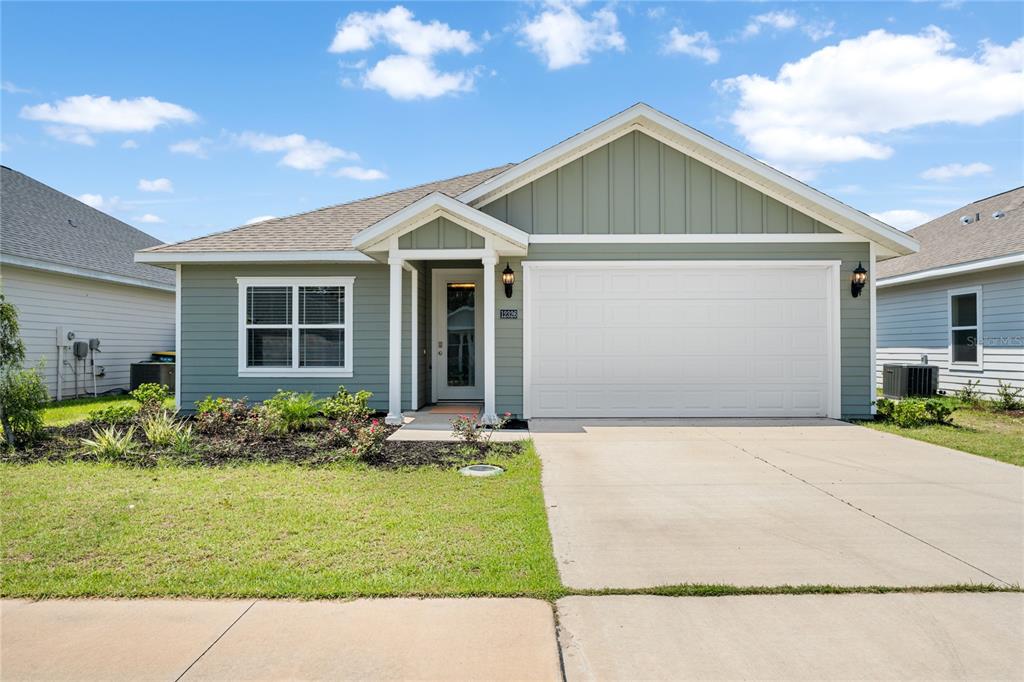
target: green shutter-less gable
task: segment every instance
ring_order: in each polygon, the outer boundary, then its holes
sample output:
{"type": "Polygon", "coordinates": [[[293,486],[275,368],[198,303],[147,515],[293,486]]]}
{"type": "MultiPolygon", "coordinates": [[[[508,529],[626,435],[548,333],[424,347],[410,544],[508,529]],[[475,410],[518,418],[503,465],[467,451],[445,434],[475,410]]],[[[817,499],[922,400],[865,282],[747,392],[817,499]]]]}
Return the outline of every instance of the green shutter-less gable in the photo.
{"type": "Polygon", "coordinates": [[[482,207],[483,211],[524,231],[537,234],[714,234],[747,233],[835,233],[833,229],[640,132],[631,132],[482,207]]]}
{"type": "Polygon", "coordinates": [[[484,238],[441,216],[399,237],[399,247],[403,249],[450,249],[483,248],[484,244],[484,238]]]}

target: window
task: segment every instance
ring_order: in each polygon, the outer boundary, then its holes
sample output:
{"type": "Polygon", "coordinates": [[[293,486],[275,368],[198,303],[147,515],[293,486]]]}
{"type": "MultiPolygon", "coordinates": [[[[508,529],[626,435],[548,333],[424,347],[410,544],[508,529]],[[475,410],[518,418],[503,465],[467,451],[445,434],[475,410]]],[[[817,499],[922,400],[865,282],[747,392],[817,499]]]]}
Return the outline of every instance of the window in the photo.
{"type": "Polygon", "coordinates": [[[982,360],[982,339],[981,335],[982,295],[980,287],[949,291],[950,356],[951,365],[973,369],[980,369],[982,360]]]}
{"type": "Polygon", "coordinates": [[[353,277],[334,278],[239,278],[239,375],[288,376],[316,375],[352,376],[352,347],[351,330],[353,277]]]}

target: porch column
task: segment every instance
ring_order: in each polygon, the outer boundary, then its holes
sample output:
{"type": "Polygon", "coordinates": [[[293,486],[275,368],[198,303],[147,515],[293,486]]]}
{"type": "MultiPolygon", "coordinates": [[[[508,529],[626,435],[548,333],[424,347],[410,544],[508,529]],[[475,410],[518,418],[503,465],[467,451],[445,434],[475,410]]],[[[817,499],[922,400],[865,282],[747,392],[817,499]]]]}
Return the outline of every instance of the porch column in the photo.
{"type": "Polygon", "coordinates": [[[389,407],[385,422],[390,425],[399,425],[403,422],[401,407],[402,387],[401,372],[402,300],[402,276],[404,261],[400,258],[389,258],[388,262],[390,267],[389,322],[389,407]]]}
{"type": "Polygon", "coordinates": [[[493,423],[497,420],[495,400],[495,301],[495,269],[497,262],[497,255],[489,255],[482,258],[483,268],[484,298],[484,407],[482,419],[483,423],[493,423]]]}

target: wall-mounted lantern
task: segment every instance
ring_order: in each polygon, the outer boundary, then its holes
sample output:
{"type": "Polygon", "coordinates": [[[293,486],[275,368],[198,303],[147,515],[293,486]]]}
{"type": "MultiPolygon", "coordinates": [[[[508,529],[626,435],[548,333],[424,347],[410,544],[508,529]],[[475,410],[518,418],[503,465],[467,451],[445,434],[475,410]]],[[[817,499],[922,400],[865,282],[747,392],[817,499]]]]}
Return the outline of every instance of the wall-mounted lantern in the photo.
{"type": "Polygon", "coordinates": [[[502,272],[501,277],[504,288],[506,298],[511,298],[513,293],[513,288],[515,281],[515,273],[506,262],[506,266],[502,272]]]}
{"type": "Polygon", "coordinates": [[[859,262],[858,266],[854,269],[851,281],[851,293],[854,298],[859,296],[867,281],[867,270],[863,268],[862,262],[859,262]]]}

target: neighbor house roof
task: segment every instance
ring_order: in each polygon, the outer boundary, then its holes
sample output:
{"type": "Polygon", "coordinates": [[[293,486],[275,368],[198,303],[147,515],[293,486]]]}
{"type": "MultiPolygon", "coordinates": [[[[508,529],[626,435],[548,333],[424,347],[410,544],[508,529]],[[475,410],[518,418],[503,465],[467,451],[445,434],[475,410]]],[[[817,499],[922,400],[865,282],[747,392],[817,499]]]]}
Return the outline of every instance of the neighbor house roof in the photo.
{"type": "Polygon", "coordinates": [[[909,231],[909,235],[921,244],[920,252],[882,262],[878,266],[877,276],[881,280],[927,272],[955,274],[963,269],[955,267],[975,263],[981,266],[1003,264],[1010,257],[1024,254],[1024,187],[1020,187],[966,205],[909,231]],[[968,216],[971,222],[961,221],[968,216]],[[998,213],[1003,213],[1001,217],[993,217],[998,213]]]}
{"type": "Polygon", "coordinates": [[[4,166],[0,169],[0,262],[141,286],[173,290],[175,280],[174,273],[162,268],[133,261],[135,251],[161,244],[159,240],[105,213],[89,206],[22,173],[4,166]]]}
{"type": "Polygon", "coordinates": [[[272,219],[181,242],[149,248],[147,252],[168,253],[215,252],[352,251],[352,239],[355,234],[434,192],[454,196],[507,169],[509,164],[448,179],[420,185],[368,198],[323,208],[286,217],[272,219]]]}

